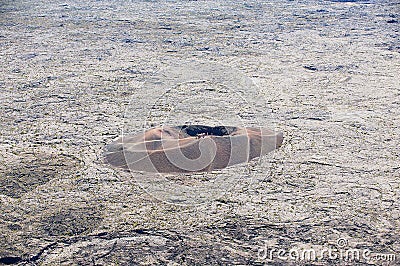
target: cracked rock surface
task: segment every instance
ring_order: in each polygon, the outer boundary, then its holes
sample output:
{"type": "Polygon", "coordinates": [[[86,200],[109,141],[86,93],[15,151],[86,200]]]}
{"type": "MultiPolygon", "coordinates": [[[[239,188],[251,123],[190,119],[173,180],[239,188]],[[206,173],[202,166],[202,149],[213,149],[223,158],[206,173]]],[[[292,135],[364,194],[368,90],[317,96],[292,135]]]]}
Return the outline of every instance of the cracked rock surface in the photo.
{"type": "Polygon", "coordinates": [[[343,265],[347,259],[325,257],[309,261],[300,261],[274,257],[271,263],[261,252],[266,246],[287,250],[338,248],[338,238],[346,241],[342,249],[370,250],[372,254],[396,254],[396,261],[369,258],[352,261],[350,265],[398,265],[400,257],[400,128],[400,82],[399,3],[390,0],[208,1],[73,1],[8,1],[0,1],[0,264],[31,265],[263,265],[343,265]],[[131,110],[128,123],[141,125],[145,122],[139,117],[145,105],[153,111],[153,118],[160,118],[159,112],[176,114],[169,121],[179,120],[178,108],[202,121],[223,113],[238,113],[244,121],[257,117],[258,124],[267,125],[272,121],[275,129],[284,132],[284,143],[280,149],[256,162],[227,168],[219,173],[167,176],[161,181],[153,176],[110,168],[101,161],[104,146],[120,135],[126,121],[126,109],[131,110]],[[170,97],[167,89],[155,92],[146,82],[162,69],[188,60],[222,65],[249,78],[256,87],[239,87],[233,95],[227,87],[201,83],[181,84],[170,97]],[[182,204],[182,197],[194,196],[202,199],[201,204],[182,204]],[[181,107],[198,90],[200,97],[181,107]],[[233,108],[222,111],[223,98],[233,108]],[[254,101],[248,111],[244,103],[254,101]],[[197,194],[195,188],[206,188],[197,194]],[[218,193],[210,195],[215,187],[218,193]]]}

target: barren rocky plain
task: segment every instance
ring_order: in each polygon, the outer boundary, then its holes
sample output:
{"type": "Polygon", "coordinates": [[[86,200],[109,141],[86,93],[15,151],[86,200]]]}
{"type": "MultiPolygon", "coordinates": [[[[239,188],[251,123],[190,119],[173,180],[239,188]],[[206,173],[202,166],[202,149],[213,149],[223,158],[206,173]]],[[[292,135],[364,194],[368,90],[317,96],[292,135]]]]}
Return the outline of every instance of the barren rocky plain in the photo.
{"type": "Polygon", "coordinates": [[[29,265],[400,265],[400,83],[399,2],[395,0],[213,1],[43,1],[2,0],[0,7],[0,264],[29,265]],[[156,175],[123,171],[106,165],[102,159],[105,146],[124,132],[132,133],[154,125],[180,123],[232,124],[237,125],[258,124],[285,133],[282,148],[246,165],[231,166],[223,170],[200,174],[156,175]],[[348,250],[361,253],[359,258],[346,256],[348,250]],[[323,249],[330,250],[332,254],[321,256],[323,249]]]}

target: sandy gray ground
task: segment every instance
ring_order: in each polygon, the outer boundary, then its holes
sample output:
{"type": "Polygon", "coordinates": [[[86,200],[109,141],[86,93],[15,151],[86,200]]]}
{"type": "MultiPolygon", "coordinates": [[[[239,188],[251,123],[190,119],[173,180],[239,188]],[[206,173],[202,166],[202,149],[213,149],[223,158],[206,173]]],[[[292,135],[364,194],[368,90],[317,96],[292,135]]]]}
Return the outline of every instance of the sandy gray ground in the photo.
{"type": "MultiPolygon", "coordinates": [[[[31,265],[95,265],[158,264],[179,265],[252,264],[297,265],[306,263],[274,257],[270,263],[259,253],[265,245],[282,249],[335,248],[339,237],[347,241],[345,248],[368,249],[373,253],[396,254],[397,262],[370,259],[369,264],[400,264],[400,178],[399,159],[400,89],[398,76],[400,72],[399,1],[212,1],[2,1],[0,6],[0,263],[31,265]],[[201,205],[183,206],[162,202],[141,188],[131,174],[104,166],[100,159],[104,146],[121,133],[125,109],[133,107],[139,113],[144,103],[152,107],[159,96],[148,88],[146,93],[137,95],[151,76],[170,65],[189,59],[218,63],[240,71],[257,85],[262,105],[253,113],[266,119],[258,122],[266,125],[271,117],[277,129],[285,133],[284,147],[255,164],[228,168],[223,172],[239,179],[235,185],[201,205]],[[135,106],[135,97],[141,102],[135,106]]],[[[210,184],[210,176],[182,176],[169,178],[190,188],[210,184]]],[[[310,261],[309,265],[367,264],[365,260],[353,262],[325,257],[321,260],[310,261]]],[[[212,109],[212,97],[200,103],[212,109]]]]}

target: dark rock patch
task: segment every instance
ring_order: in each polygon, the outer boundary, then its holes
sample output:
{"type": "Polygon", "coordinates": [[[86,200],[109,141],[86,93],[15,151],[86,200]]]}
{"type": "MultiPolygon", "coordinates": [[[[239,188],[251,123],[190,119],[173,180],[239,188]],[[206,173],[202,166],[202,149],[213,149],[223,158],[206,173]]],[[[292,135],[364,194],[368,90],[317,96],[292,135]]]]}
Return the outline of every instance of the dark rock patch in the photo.
{"type": "Polygon", "coordinates": [[[19,263],[22,259],[23,258],[19,257],[7,256],[9,257],[4,257],[0,258],[0,264],[9,265],[15,264],[19,263]]]}
{"type": "Polygon", "coordinates": [[[359,68],[355,65],[318,65],[310,64],[312,65],[308,65],[302,66],[306,69],[312,71],[328,71],[326,72],[333,71],[349,71],[359,68]]]}
{"type": "Polygon", "coordinates": [[[103,220],[99,213],[96,209],[89,207],[85,208],[79,209],[68,209],[62,210],[42,219],[43,229],[49,236],[59,236],[63,235],[68,236],[74,236],[79,235],[83,233],[87,233],[93,230],[103,220]]]}
{"type": "Polygon", "coordinates": [[[13,165],[4,170],[0,168],[0,194],[15,198],[20,198],[26,193],[33,190],[37,187],[46,183],[53,178],[62,174],[66,175],[76,170],[79,163],[78,160],[65,155],[58,155],[56,156],[36,157],[30,160],[23,161],[18,164],[13,165]]]}

